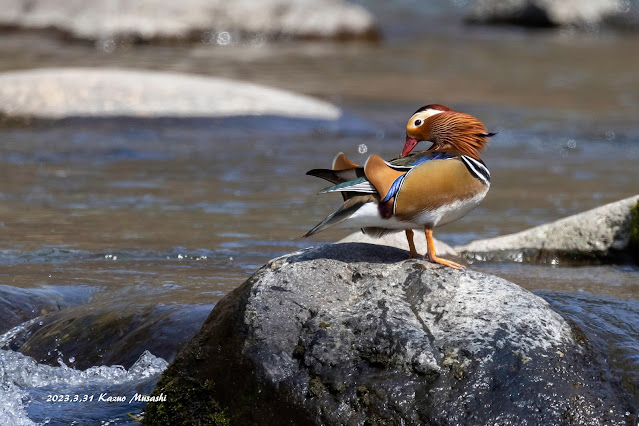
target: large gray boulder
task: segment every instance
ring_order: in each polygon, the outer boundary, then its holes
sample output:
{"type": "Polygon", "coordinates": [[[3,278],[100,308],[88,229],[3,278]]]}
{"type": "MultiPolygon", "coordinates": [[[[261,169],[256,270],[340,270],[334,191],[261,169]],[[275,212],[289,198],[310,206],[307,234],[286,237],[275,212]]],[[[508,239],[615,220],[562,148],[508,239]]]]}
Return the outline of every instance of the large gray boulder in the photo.
{"type": "Polygon", "coordinates": [[[612,203],[547,224],[542,225],[517,233],[473,242],[455,248],[463,257],[473,261],[510,261],[530,263],[562,263],[639,262],[639,205],[639,194],[625,199],[612,203]]]}
{"type": "Polygon", "coordinates": [[[593,28],[609,17],[621,14],[627,10],[627,3],[622,0],[564,0],[560,1],[552,0],[479,0],[474,3],[470,12],[467,17],[471,22],[490,23],[503,23],[527,26],[574,26],[586,28],[593,28]]]}
{"type": "Polygon", "coordinates": [[[164,374],[154,393],[166,395],[168,401],[147,406],[146,424],[326,424],[330,425],[401,424],[456,424],[460,425],[521,424],[626,425],[626,413],[634,411],[603,362],[590,352],[586,338],[550,309],[544,300],[503,279],[472,271],[458,271],[421,261],[405,261],[405,251],[378,245],[347,243],[307,249],[271,261],[216,305],[200,332],[191,340],[164,374]]]}
{"type": "Polygon", "coordinates": [[[123,1],[101,0],[67,0],[63,1],[35,0],[24,1],[0,0],[0,25],[31,29],[56,29],[78,39],[99,40],[130,39],[146,41],[160,39],[194,40],[224,44],[231,42],[239,35],[258,35],[263,38],[283,37],[304,38],[374,38],[377,33],[373,16],[361,6],[338,0],[239,0],[232,1],[220,0],[133,0],[123,1]]]}
{"type": "Polygon", "coordinates": [[[162,117],[181,118],[245,116],[267,115],[329,121],[338,119],[342,114],[339,108],[326,102],[282,90],[234,80],[167,72],[137,71],[118,69],[74,68],[52,68],[0,73],[0,116],[11,117],[32,117],[50,119],[57,119],[69,117],[138,117],[145,118],[162,117]]]}

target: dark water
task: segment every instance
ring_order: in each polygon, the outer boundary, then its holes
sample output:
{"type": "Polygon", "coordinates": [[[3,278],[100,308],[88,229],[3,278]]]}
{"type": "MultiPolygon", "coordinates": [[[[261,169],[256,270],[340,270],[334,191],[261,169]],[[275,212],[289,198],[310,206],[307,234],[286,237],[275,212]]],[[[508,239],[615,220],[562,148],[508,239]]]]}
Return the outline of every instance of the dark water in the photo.
{"type": "MultiPolygon", "coordinates": [[[[324,184],[304,174],[308,169],[327,166],[339,150],[361,163],[373,152],[389,158],[401,150],[406,118],[422,104],[439,102],[473,114],[498,133],[484,157],[491,170],[493,186],[484,203],[464,219],[435,231],[437,237],[452,245],[517,231],[639,193],[639,128],[635,113],[639,104],[638,56],[639,38],[633,35],[545,33],[439,26],[407,31],[400,22],[407,5],[402,2],[383,23],[389,39],[380,45],[318,43],[215,46],[120,46],[110,54],[88,45],[67,43],[38,35],[2,36],[0,69],[69,65],[88,66],[105,65],[182,71],[239,78],[294,90],[337,102],[348,114],[336,129],[321,123],[246,117],[227,120],[137,121],[133,120],[81,121],[0,128],[0,285],[60,293],[61,306],[89,303],[127,313],[148,305],[184,308],[213,305],[269,259],[311,245],[334,241],[346,235],[344,231],[327,231],[307,241],[299,237],[339,205],[339,196],[315,196],[324,184]]],[[[583,267],[475,264],[472,268],[502,276],[538,293],[561,313],[582,326],[610,359],[627,389],[637,396],[639,369],[638,319],[639,268],[624,266],[583,267]]],[[[70,367],[35,364],[12,351],[2,350],[3,371],[22,371],[20,380],[4,373],[0,400],[13,402],[16,424],[50,420],[50,424],[65,424],[76,418],[89,423],[109,420],[111,424],[133,424],[145,404],[50,404],[45,399],[52,394],[149,393],[164,364],[156,358],[143,358],[140,364],[106,368],[90,377],[76,378],[83,360],[53,344],[50,350],[70,367]]],[[[139,353],[152,346],[153,336],[135,342],[139,353]]],[[[195,316],[190,333],[200,328],[195,316]]]]}

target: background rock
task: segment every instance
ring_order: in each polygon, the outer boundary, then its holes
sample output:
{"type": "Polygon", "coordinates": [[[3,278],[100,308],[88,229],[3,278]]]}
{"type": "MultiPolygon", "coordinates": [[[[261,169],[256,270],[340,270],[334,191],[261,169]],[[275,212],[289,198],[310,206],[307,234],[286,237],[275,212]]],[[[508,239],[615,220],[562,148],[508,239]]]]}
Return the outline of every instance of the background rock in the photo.
{"type": "Polygon", "coordinates": [[[405,251],[378,245],[347,243],[308,249],[270,261],[241,286],[219,302],[201,329],[166,371],[154,392],[167,394],[167,402],[147,406],[146,424],[194,424],[210,422],[241,424],[522,424],[626,424],[626,412],[635,412],[601,360],[589,352],[588,341],[548,307],[544,300],[505,280],[472,271],[456,271],[420,261],[404,261],[405,251]]]}
{"type": "Polygon", "coordinates": [[[341,110],[332,104],[282,90],[227,79],[166,72],[134,71],[118,69],[70,68],[52,68],[0,73],[0,115],[11,117],[35,117],[53,119],[69,117],[214,117],[269,115],[320,120],[337,120],[341,115],[341,110]]]}
{"type": "Polygon", "coordinates": [[[561,1],[545,0],[478,0],[473,6],[471,11],[467,17],[471,22],[490,23],[503,23],[527,26],[565,26],[570,25],[591,28],[597,25],[608,17],[623,14],[626,4],[620,0],[565,0],[561,1]]]}
{"type": "Polygon", "coordinates": [[[631,241],[632,230],[639,227],[639,217],[633,222],[632,208],[639,202],[639,196],[635,196],[609,204],[550,223],[542,225],[517,233],[473,242],[455,248],[464,258],[481,261],[509,261],[539,263],[573,262],[577,263],[621,261],[639,263],[639,258],[631,241]]]}
{"type": "Polygon", "coordinates": [[[15,1],[0,0],[0,25],[30,29],[56,29],[77,38],[91,40],[130,39],[147,41],[157,39],[192,39],[225,44],[231,42],[234,33],[253,34],[268,38],[279,37],[310,38],[374,38],[377,33],[373,16],[362,7],[339,0],[264,0],[257,2],[250,0],[239,0],[232,2],[221,0],[187,0],[178,2],[163,0],[133,0],[116,2],[108,0],[67,0],[63,2],[53,2],[45,0],[15,1]]]}

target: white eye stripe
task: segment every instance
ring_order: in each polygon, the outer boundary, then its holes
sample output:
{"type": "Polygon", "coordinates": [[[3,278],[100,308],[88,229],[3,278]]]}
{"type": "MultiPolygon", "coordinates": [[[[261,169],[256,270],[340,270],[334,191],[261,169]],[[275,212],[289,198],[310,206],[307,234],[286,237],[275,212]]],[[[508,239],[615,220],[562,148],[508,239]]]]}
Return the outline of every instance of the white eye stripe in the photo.
{"type": "Polygon", "coordinates": [[[434,115],[444,112],[444,111],[432,109],[426,109],[428,110],[421,111],[416,113],[411,116],[411,121],[415,116],[419,116],[422,120],[424,120],[434,115]]]}

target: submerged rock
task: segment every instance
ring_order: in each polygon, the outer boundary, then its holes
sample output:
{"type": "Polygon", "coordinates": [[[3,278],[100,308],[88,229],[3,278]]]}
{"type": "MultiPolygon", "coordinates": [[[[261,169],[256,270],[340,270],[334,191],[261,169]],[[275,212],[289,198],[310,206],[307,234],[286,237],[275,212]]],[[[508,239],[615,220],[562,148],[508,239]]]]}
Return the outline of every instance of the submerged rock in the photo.
{"type": "Polygon", "coordinates": [[[212,305],[160,305],[152,304],[142,305],[110,302],[106,303],[89,303],[70,307],[42,316],[38,322],[29,325],[23,330],[13,336],[6,346],[10,350],[18,351],[33,358],[39,363],[57,366],[59,357],[65,362],[70,358],[74,359],[73,368],[84,369],[94,366],[118,364],[128,368],[147,350],[157,356],[169,361],[173,360],[177,353],[196,332],[210,311],[212,305]]]}
{"type": "Polygon", "coordinates": [[[622,15],[627,9],[627,5],[621,0],[564,0],[560,1],[548,0],[480,0],[475,2],[467,18],[470,22],[487,23],[501,23],[535,27],[578,26],[587,29],[595,27],[608,18],[612,16],[622,15]]]}
{"type": "Polygon", "coordinates": [[[154,393],[167,395],[167,401],[147,406],[146,424],[338,424],[360,425],[371,424],[533,424],[626,425],[627,414],[635,412],[601,360],[591,353],[586,337],[573,328],[542,299],[501,278],[472,271],[457,271],[421,261],[405,261],[405,251],[378,245],[347,243],[307,249],[271,261],[216,305],[200,332],[194,337],[165,372],[154,393]]]}
{"type": "Polygon", "coordinates": [[[361,6],[340,0],[262,0],[258,2],[250,0],[237,0],[232,2],[221,0],[183,0],[179,2],[168,0],[132,0],[114,2],[110,0],[69,0],[62,2],[53,2],[45,0],[31,0],[27,2],[0,0],[0,25],[30,29],[56,29],[79,39],[97,40],[130,39],[136,41],[169,40],[190,40],[224,44],[232,42],[232,35],[243,34],[265,38],[287,37],[340,39],[349,38],[376,38],[377,32],[373,16],[361,6]]]}
{"type": "Polygon", "coordinates": [[[20,324],[44,314],[58,311],[64,307],[81,304],[89,300],[95,288],[84,286],[52,286],[40,288],[23,288],[4,285],[0,285],[0,334],[20,324]]]}
{"type": "Polygon", "coordinates": [[[639,201],[639,195],[615,202],[547,224],[542,225],[517,233],[473,242],[455,248],[463,257],[472,261],[511,261],[531,263],[568,263],[639,262],[636,249],[639,245],[631,237],[635,231],[639,236],[639,224],[633,224],[633,208],[639,201]]]}
{"type": "Polygon", "coordinates": [[[57,119],[72,117],[129,117],[152,118],[255,116],[266,115],[330,121],[338,119],[342,114],[339,108],[326,102],[282,90],[234,80],[167,72],[137,71],[118,69],[80,68],[54,68],[0,73],[0,116],[57,119]]]}

